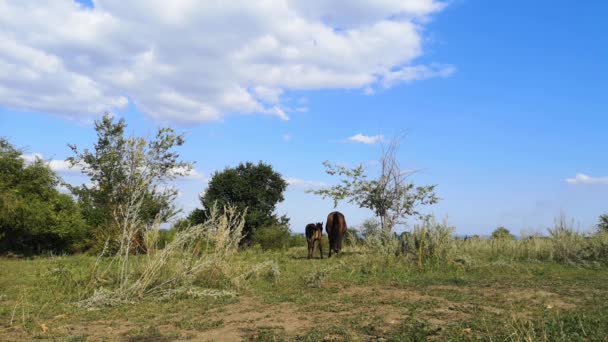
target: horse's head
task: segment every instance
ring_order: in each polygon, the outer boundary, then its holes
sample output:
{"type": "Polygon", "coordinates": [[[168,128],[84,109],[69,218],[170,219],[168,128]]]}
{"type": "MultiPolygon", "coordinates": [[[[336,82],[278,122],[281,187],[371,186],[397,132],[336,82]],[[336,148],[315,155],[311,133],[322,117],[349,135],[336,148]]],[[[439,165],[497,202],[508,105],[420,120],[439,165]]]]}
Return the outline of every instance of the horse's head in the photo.
{"type": "Polygon", "coordinates": [[[315,228],[317,230],[321,230],[322,232],[323,226],[321,222],[317,222],[319,223],[316,223],[315,228]]]}

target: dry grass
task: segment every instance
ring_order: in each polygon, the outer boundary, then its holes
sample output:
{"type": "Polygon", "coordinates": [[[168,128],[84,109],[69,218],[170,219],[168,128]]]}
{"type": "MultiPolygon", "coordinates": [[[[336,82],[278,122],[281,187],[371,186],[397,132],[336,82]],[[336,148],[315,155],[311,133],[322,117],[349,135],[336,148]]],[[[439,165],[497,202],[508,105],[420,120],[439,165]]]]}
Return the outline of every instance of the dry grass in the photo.
{"type": "MultiPolygon", "coordinates": [[[[100,267],[101,258],[98,259],[93,269],[92,281],[89,286],[95,288],[92,296],[78,302],[79,306],[90,308],[115,305],[130,302],[147,297],[152,297],[165,299],[176,295],[197,297],[206,296],[233,296],[234,292],[223,289],[211,289],[201,288],[198,284],[202,278],[206,284],[212,283],[209,278],[216,278],[228,274],[230,261],[238,250],[244,224],[244,213],[237,212],[235,208],[229,207],[220,212],[217,208],[213,209],[209,218],[205,223],[187,228],[177,234],[174,239],[164,249],[158,250],[150,247],[144,257],[137,259],[132,258],[122,250],[104,267],[100,267]],[[104,284],[116,284],[113,288],[104,284]]],[[[152,235],[148,246],[155,246],[154,235],[152,235]]]]}

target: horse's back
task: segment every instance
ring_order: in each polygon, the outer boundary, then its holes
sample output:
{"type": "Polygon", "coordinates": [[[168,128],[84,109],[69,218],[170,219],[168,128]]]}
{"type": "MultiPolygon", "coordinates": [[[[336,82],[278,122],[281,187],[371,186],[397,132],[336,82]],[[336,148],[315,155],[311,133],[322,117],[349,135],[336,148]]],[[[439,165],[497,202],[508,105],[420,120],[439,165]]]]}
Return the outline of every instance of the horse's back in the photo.
{"type": "Polygon", "coordinates": [[[326,230],[328,234],[332,234],[332,230],[335,233],[339,232],[341,234],[345,234],[347,227],[344,215],[337,211],[328,214],[326,225],[326,230]]]}

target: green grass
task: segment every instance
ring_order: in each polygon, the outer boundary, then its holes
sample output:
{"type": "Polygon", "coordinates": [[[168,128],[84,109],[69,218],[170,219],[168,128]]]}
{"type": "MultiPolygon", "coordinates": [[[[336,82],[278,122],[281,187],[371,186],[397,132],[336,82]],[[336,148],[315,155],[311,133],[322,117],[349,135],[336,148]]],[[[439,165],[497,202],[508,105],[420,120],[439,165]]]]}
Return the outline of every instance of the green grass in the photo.
{"type": "Polygon", "coordinates": [[[92,310],[78,307],[72,304],[93,294],[86,287],[95,258],[82,256],[14,260],[0,259],[0,340],[54,339],[76,341],[97,340],[106,338],[135,341],[209,338],[219,340],[235,337],[255,341],[347,341],[354,340],[424,341],[428,339],[513,341],[526,340],[567,341],[585,340],[606,341],[608,335],[608,268],[600,264],[573,264],[520,259],[479,258],[472,264],[448,263],[425,264],[422,270],[411,259],[368,252],[351,248],[334,258],[306,260],[306,248],[300,247],[284,251],[266,252],[250,249],[234,256],[229,266],[234,273],[245,272],[266,261],[275,261],[281,273],[277,278],[262,276],[251,277],[238,287],[238,297],[179,298],[159,302],[153,298],[134,299],[132,303],[92,310]]]}

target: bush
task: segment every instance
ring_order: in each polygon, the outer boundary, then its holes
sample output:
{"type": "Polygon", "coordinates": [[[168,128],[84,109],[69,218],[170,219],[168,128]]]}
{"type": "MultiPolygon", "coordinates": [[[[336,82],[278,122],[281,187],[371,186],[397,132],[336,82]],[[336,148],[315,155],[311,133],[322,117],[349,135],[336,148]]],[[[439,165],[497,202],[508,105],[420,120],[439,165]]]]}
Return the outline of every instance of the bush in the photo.
{"type": "Polygon", "coordinates": [[[496,228],[492,233],[492,236],[491,234],[492,239],[508,239],[512,240],[515,238],[514,237],[507,228],[501,226],[501,227],[496,228]]]}
{"type": "Polygon", "coordinates": [[[600,216],[598,225],[597,226],[598,230],[601,232],[603,232],[608,233],[608,214],[605,214],[600,216]]]}
{"type": "Polygon", "coordinates": [[[60,193],[56,188],[61,182],[60,178],[55,174],[43,160],[37,158],[33,163],[27,165],[22,158],[22,152],[10,144],[7,140],[0,138],[0,253],[9,252],[14,252],[26,254],[38,254],[46,252],[57,253],[70,253],[82,251],[85,247],[89,231],[89,227],[83,219],[80,208],[69,195],[60,193]]]}
{"type": "Polygon", "coordinates": [[[264,250],[276,250],[288,248],[290,245],[292,238],[291,234],[288,227],[283,225],[277,225],[275,226],[263,227],[256,230],[253,236],[252,241],[253,245],[259,245],[264,250]]]}
{"type": "Polygon", "coordinates": [[[307,246],[307,240],[304,234],[293,234],[290,239],[289,242],[289,247],[300,247],[307,246]]]}

